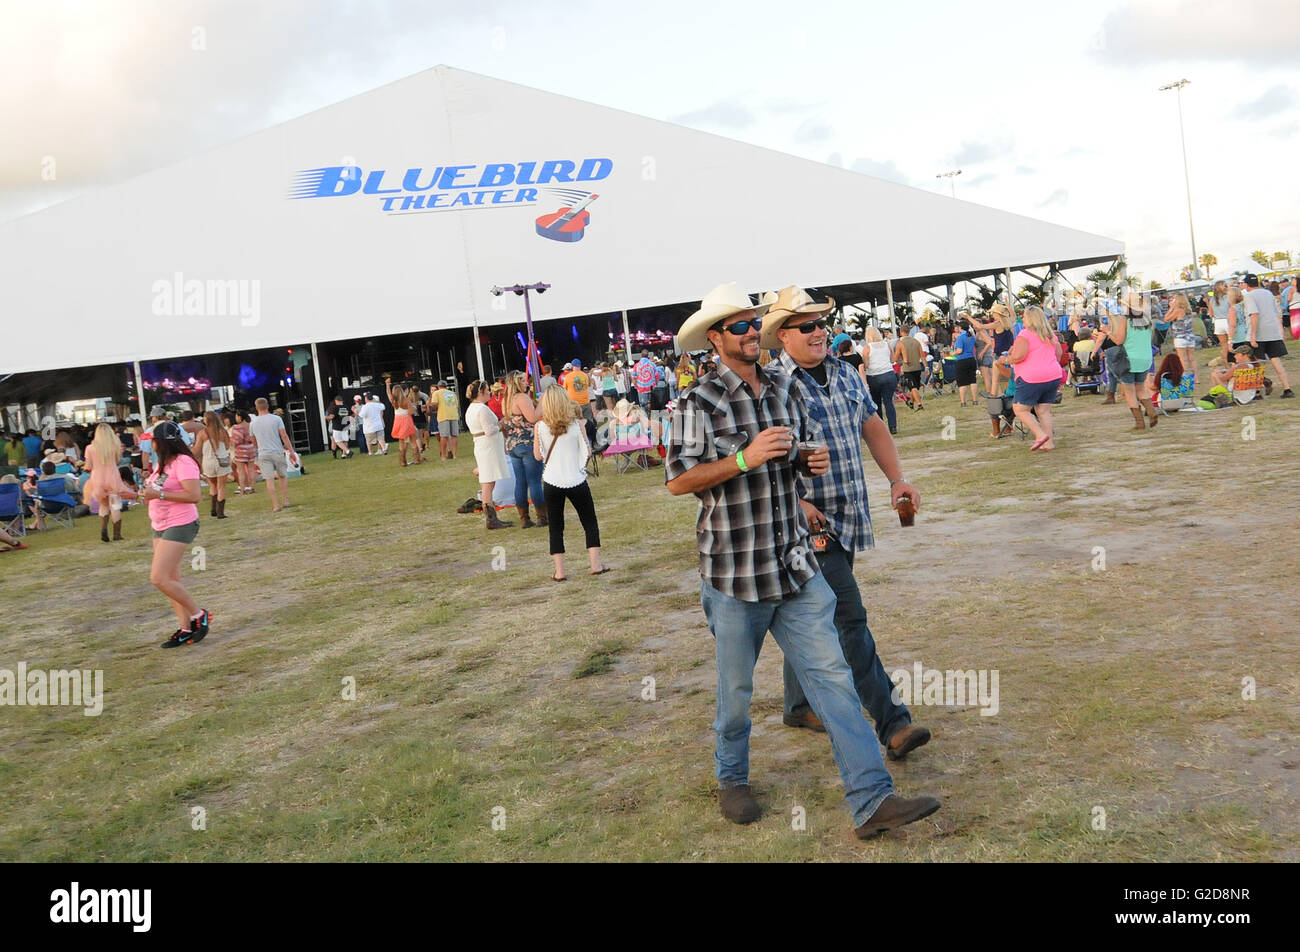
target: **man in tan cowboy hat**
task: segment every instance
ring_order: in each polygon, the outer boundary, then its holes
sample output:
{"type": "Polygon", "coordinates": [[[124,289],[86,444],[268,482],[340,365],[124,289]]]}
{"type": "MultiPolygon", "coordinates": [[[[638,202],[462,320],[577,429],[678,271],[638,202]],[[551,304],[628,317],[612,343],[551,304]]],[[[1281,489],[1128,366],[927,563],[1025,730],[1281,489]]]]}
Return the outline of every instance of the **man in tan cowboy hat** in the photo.
{"type": "Polygon", "coordinates": [[[715,757],[721,815],[736,823],[758,820],[762,810],[749,788],[749,713],[754,667],[767,632],[771,631],[799,678],[818,717],[826,726],[858,835],[863,838],[918,820],[940,808],[931,796],[908,800],[894,796],[892,780],[866,722],[834,627],[835,597],[820,570],[798,498],[795,468],[810,476],[826,474],[830,463],[828,450],[796,449],[795,441],[814,435],[809,420],[790,390],[790,376],[757,366],[766,304],[755,306],[735,283],[716,287],[682,326],[678,340],[683,350],[715,349],[719,366],[680,398],[673,418],[666,465],[667,488],[675,495],[694,493],[700,501],[697,528],[703,609],[714,637],[718,678],[715,757]]]}
{"type": "MultiPolygon", "coordinates": [[[[792,378],[790,390],[809,419],[816,421],[831,458],[829,472],[817,478],[796,475],[801,508],[817,538],[814,546],[823,575],[836,597],[834,624],[862,706],[870,713],[889,759],[901,759],[930,740],[930,730],[914,725],[907,707],[895,701],[894,686],[879,659],[853,568],[854,553],[874,547],[862,450],[863,439],[889,484],[893,507],[906,497],[919,509],[919,493],[903,476],[895,443],[861,378],[851,365],[828,356],[826,313],[834,307],[834,301],[819,306],[799,288],[788,288],[763,300],[774,299],[764,321],[764,339],[782,350],[777,364],[792,378]]],[[[810,708],[799,678],[788,659],[784,667],[785,698],[783,723],[824,732],[824,724],[810,708]]]]}

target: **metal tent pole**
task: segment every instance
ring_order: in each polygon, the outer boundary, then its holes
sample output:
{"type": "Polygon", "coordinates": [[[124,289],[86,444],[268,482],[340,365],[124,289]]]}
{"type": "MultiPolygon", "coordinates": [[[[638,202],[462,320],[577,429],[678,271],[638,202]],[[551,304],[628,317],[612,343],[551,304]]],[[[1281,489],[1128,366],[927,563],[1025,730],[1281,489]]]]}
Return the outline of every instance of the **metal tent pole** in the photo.
{"type": "Polygon", "coordinates": [[[897,335],[898,330],[898,326],[895,314],[893,293],[892,292],[892,279],[886,279],[886,289],[888,312],[891,327],[897,335]]]}
{"type": "Polygon", "coordinates": [[[140,416],[141,426],[143,428],[148,426],[148,421],[147,406],[145,400],[142,376],[140,365],[137,359],[133,364],[136,387],[137,404],[140,416]]]}
{"type": "MultiPolygon", "coordinates": [[[[318,411],[320,419],[322,436],[326,450],[330,446],[326,416],[326,404],[322,386],[318,353],[316,343],[312,342],[310,346],[318,403],[318,411]]],[[[308,433],[308,442],[310,448],[310,433],[308,433]]]]}
{"type": "Polygon", "coordinates": [[[484,380],[484,370],[483,359],[476,312],[472,312],[473,329],[472,327],[477,363],[479,380],[484,380]]]}
{"type": "Polygon", "coordinates": [[[630,366],[632,362],[632,355],[630,345],[630,334],[627,316],[627,312],[624,308],[622,312],[622,321],[624,332],[625,355],[627,364],[630,366]]]}

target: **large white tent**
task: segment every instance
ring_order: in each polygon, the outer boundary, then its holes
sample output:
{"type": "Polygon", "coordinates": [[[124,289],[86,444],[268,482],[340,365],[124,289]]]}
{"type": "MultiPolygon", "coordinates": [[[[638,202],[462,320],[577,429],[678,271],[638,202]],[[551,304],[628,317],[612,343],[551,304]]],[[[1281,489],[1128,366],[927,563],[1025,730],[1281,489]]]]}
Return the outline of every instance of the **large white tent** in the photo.
{"type": "Polygon", "coordinates": [[[1041,265],[1071,267],[1104,261],[1124,252],[1120,242],[881,180],[690,129],[440,66],[167,167],[0,225],[1,313],[6,324],[50,329],[39,346],[0,349],[0,374],[354,339],[361,336],[519,322],[518,302],[490,295],[493,285],[544,279],[553,289],[534,308],[539,320],[698,301],[713,285],[734,279],[753,292],[794,282],[824,288],[927,276],[959,276],[1041,265]],[[587,218],[548,224],[560,210],[584,204],[587,218]]]}

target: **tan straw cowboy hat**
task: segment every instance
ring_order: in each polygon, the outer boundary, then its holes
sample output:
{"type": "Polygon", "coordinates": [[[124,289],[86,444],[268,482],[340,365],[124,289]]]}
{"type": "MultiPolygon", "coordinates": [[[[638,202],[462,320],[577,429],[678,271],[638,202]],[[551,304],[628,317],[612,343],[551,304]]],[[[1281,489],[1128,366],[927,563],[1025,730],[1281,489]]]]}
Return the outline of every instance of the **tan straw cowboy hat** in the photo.
{"type": "Polygon", "coordinates": [[[778,292],[767,292],[762,299],[763,303],[770,306],[762,331],[761,348],[772,350],[784,349],[777,336],[777,332],[792,316],[827,313],[836,306],[833,297],[823,304],[816,303],[803,289],[796,286],[789,286],[778,292]]]}
{"type": "Polygon", "coordinates": [[[753,310],[756,317],[762,317],[769,307],[766,303],[755,305],[736,282],[718,285],[704,297],[700,308],[686,319],[678,333],[678,347],[684,351],[696,351],[709,349],[710,343],[707,337],[708,330],[721,320],[742,311],[753,310]]]}

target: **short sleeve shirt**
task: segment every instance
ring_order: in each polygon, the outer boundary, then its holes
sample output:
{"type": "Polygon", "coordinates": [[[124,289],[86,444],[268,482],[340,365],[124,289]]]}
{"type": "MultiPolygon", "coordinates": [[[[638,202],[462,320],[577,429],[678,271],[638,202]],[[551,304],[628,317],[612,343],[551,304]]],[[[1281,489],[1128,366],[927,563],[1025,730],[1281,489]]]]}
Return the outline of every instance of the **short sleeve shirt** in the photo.
{"type": "Polygon", "coordinates": [[[870,515],[862,450],[862,427],[878,410],[860,376],[847,364],[834,358],[825,359],[827,382],[824,388],[805,370],[799,367],[787,353],[783,353],[778,364],[792,379],[791,390],[809,419],[810,435],[827,441],[831,464],[829,472],[819,477],[797,474],[799,494],[825,514],[832,530],[846,551],[861,551],[875,547],[870,515]]]}
{"type": "Polygon", "coordinates": [[[278,456],[284,452],[284,446],[279,434],[285,430],[284,423],[278,415],[271,413],[256,415],[249,424],[250,432],[256,443],[259,456],[278,456]]]}
{"type": "MultiPolygon", "coordinates": [[[[198,520],[197,504],[176,502],[167,500],[154,499],[149,501],[148,506],[152,528],[157,531],[190,524],[198,520]]],[[[155,469],[150,473],[149,483],[157,488],[161,476],[163,493],[178,493],[183,491],[183,480],[200,480],[200,469],[196,461],[188,455],[174,457],[162,475],[155,469]]]]}
{"type": "MultiPolygon", "coordinates": [[[[725,595],[746,602],[774,601],[795,595],[818,572],[806,521],[798,502],[794,465],[798,453],[794,446],[786,459],[773,459],[698,493],[697,535],[702,580],[725,595]]],[[[791,426],[796,440],[807,436],[806,418],[790,391],[790,377],[761,367],[756,368],[760,386],[756,395],[735,371],[720,363],[717,372],[704,377],[679,400],[673,414],[665,469],[667,482],[679,477],[697,465],[726,458],[771,426],[791,426]]]]}

